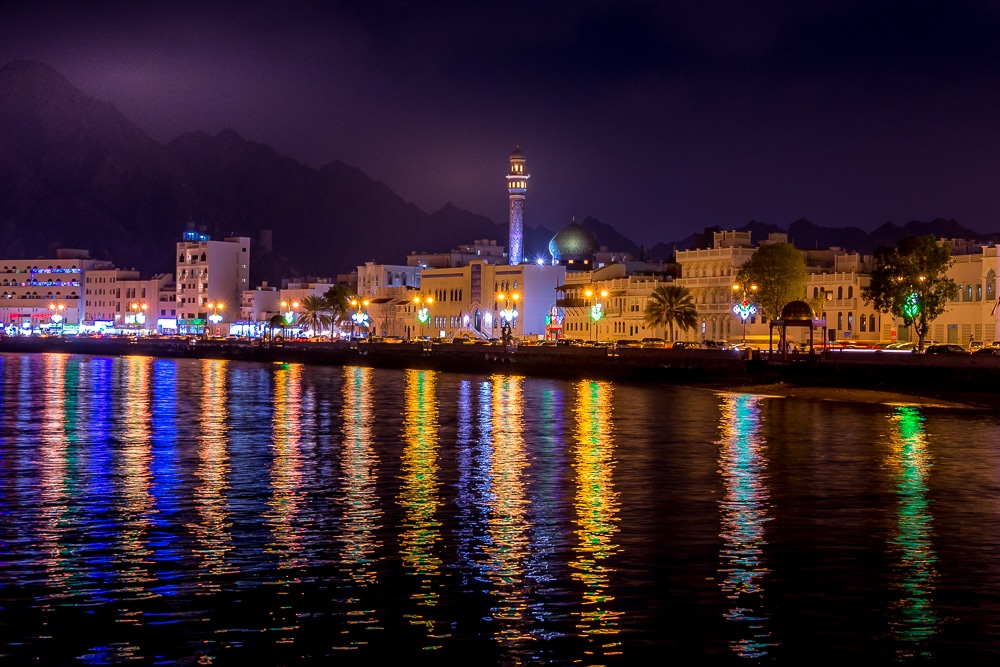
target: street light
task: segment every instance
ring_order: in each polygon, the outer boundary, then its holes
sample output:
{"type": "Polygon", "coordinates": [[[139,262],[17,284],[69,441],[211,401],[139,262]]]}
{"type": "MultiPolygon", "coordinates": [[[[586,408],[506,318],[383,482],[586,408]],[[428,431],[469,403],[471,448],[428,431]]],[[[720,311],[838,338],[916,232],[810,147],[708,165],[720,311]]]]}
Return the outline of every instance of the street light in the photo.
{"type": "Polygon", "coordinates": [[[759,287],[755,284],[748,285],[733,284],[732,288],[734,293],[740,292],[736,302],[731,310],[741,319],[743,326],[743,335],[742,342],[746,344],[746,325],[747,319],[759,312],[753,301],[753,297],[759,287]]]}
{"type": "Polygon", "coordinates": [[[424,297],[417,295],[413,300],[417,307],[416,315],[419,322],[421,337],[422,337],[423,326],[429,321],[429,306],[433,304],[434,298],[429,296],[424,297]]]}
{"type": "Polygon", "coordinates": [[[146,321],[146,316],[145,314],[148,308],[147,304],[143,303],[132,303],[129,305],[131,326],[137,330],[142,328],[142,326],[146,321]]]}
{"type": "Polygon", "coordinates": [[[282,300],[280,304],[284,321],[286,325],[294,324],[296,311],[299,306],[299,302],[297,301],[282,300]]]}
{"type": "Polygon", "coordinates": [[[63,313],[65,309],[65,305],[60,303],[61,304],[50,304],[49,308],[52,312],[50,315],[50,320],[58,326],[60,336],[63,334],[63,320],[64,318],[63,313]]]}
{"type": "Polygon", "coordinates": [[[369,306],[369,300],[358,297],[353,297],[350,302],[355,311],[351,316],[353,322],[352,327],[352,338],[354,338],[354,328],[361,327],[367,328],[370,324],[368,314],[363,310],[369,306]]]}
{"type": "Polygon", "coordinates": [[[223,320],[223,316],[219,311],[224,310],[224,304],[221,302],[207,304],[208,309],[213,312],[208,317],[209,321],[215,326],[215,331],[216,337],[220,335],[218,324],[223,320]]]}
{"type": "MultiPolygon", "coordinates": [[[[590,306],[590,316],[594,323],[594,326],[592,334],[592,340],[597,340],[598,326],[599,321],[604,317],[604,309],[601,301],[598,301],[590,306]]],[[[585,295],[589,301],[596,293],[592,290],[587,288],[585,295]]],[[[600,292],[601,299],[606,299],[608,295],[607,289],[600,292]]]]}
{"type": "Polygon", "coordinates": [[[503,301],[506,305],[498,312],[501,320],[501,337],[505,345],[511,342],[513,326],[516,326],[516,319],[520,315],[516,307],[520,297],[518,293],[514,292],[509,294],[501,293],[496,294],[498,302],[503,301]]]}

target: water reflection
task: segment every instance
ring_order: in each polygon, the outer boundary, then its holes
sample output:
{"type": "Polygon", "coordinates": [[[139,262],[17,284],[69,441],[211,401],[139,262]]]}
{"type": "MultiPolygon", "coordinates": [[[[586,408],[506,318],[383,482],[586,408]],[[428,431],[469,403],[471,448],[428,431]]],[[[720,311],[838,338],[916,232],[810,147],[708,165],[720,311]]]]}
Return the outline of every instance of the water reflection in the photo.
{"type": "MultiPolygon", "coordinates": [[[[227,421],[228,415],[226,393],[227,361],[205,359],[201,363],[202,380],[197,434],[198,460],[196,472],[199,482],[195,488],[193,501],[200,520],[194,527],[197,544],[196,556],[209,575],[220,575],[234,572],[238,569],[226,563],[226,556],[232,549],[231,523],[227,499],[229,488],[229,466],[227,421]]],[[[198,585],[210,591],[216,591],[220,588],[214,577],[201,577],[198,585]]]]}
{"type": "Polygon", "coordinates": [[[528,506],[523,476],[527,463],[523,433],[522,377],[496,376],[491,378],[492,390],[492,453],[489,459],[489,476],[484,499],[488,512],[487,538],[483,544],[486,572],[492,584],[490,592],[495,599],[490,611],[498,627],[494,638],[517,655],[532,638],[527,626],[528,590],[525,579],[525,561],[530,555],[528,506]]]}
{"type": "Polygon", "coordinates": [[[65,410],[65,356],[48,356],[44,361],[44,380],[42,390],[46,398],[43,413],[38,447],[40,471],[39,498],[41,524],[38,530],[38,546],[47,572],[49,584],[54,587],[65,585],[70,576],[71,569],[68,562],[69,551],[63,543],[70,523],[67,519],[69,501],[68,464],[69,449],[65,434],[67,416],[65,410]]]}
{"type": "MultiPolygon", "coordinates": [[[[441,536],[441,524],[437,514],[440,505],[438,473],[438,413],[436,391],[436,376],[435,372],[407,370],[405,374],[405,413],[403,426],[402,481],[399,503],[404,510],[403,530],[400,536],[402,561],[407,574],[417,578],[418,588],[410,597],[422,608],[436,605],[440,596],[440,583],[441,558],[436,548],[441,536]]],[[[430,648],[441,648],[440,640],[448,636],[435,627],[435,621],[426,613],[422,611],[406,615],[411,624],[425,626],[428,637],[437,641],[430,648]]]]}
{"type": "Polygon", "coordinates": [[[895,490],[898,500],[896,530],[890,541],[890,554],[895,559],[893,587],[900,597],[892,607],[891,628],[898,643],[897,654],[902,659],[932,657],[927,644],[936,631],[938,619],[932,604],[937,558],[933,545],[932,517],[927,496],[927,480],[932,467],[932,458],[929,452],[920,408],[913,406],[898,406],[890,418],[895,428],[891,434],[890,449],[886,464],[895,481],[895,490]]]}
{"type": "Polygon", "coordinates": [[[302,366],[297,364],[283,364],[276,369],[274,375],[274,409],[272,421],[272,456],[271,481],[272,493],[264,519],[271,530],[271,541],[267,550],[277,556],[279,569],[297,568],[307,564],[302,552],[302,537],[298,523],[303,497],[301,483],[303,462],[300,450],[299,426],[301,419],[301,378],[302,366]]]}
{"type": "Polygon", "coordinates": [[[765,475],[767,464],[764,441],[760,433],[760,397],[743,394],[722,396],[720,423],[721,436],[719,465],[725,491],[720,505],[723,546],[720,552],[722,589],[733,605],[724,618],[740,625],[740,637],[730,645],[741,657],[758,658],[765,656],[773,643],[765,624],[768,619],[763,607],[763,579],[769,572],[764,563],[763,553],[766,545],[764,524],[767,520],[768,491],[765,475]]]}
{"type": "Polygon", "coordinates": [[[576,403],[574,409],[577,422],[574,446],[574,468],[576,475],[575,509],[578,541],[575,558],[570,564],[573,569],[573,577],[583,583],[583,605],[577,626],[582,636],[597,644],[590,649],[600,657],[619,654],[620,642],[613,638],[619,633],[618,625],[621,612],[612,610],[614,598],[610,591],[610,579],[613,569],[604,562],[618,551],[619,546],[612,541],[618,530],[619,499],[613,485],[614,458],[612,385],[606,382],[582,381],[576,385],[576,403]]]}
{"type": "MultiPolygon", "coordinates": [[[[354,586],[365,588],[378,584],[376,552],[382,546],[377,537],[382,513],[376,488],[379,460],[372,443],[372,425],[375,421],[372,382],[373,370],[368,368],[348,367],[344,369],[342,430],[343,443],[341,452],[342,486],[342,529],[340,538],[343,542],[342,564],[354,586]]],[[[347,623],[364,631],[376,628],[376,610],[368,607],[358,608],[359,596],[352,596],[347,623]]],[[[347,637],[348,646],[352,648],[368,643],[366,639],[347,637]]]]}
{"type": "Polygon", "coordinates": [[[154,580],[150,568],[152,551],[148,543],[148,536],[154,504],[152,493],[151,453],[149,357],[126,357],[121,360],[119,384],[124,396],[118,427],[121,441],[117,463],[121,500],[118,508],[120,513],[120,547],[118,575],[127,586],[125,590],[139,597],[152,596],[149,585],[154,580]]]}

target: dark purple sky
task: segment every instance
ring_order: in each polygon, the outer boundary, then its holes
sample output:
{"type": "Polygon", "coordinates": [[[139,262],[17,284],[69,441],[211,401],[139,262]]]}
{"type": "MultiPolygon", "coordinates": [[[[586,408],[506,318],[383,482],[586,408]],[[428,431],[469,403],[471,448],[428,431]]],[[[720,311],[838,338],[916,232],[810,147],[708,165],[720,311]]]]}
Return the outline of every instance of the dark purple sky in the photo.
{"type": "Polygon", "coordinates": [[[229,127],[313,167],[337,159],[356,166],[429,213],[449,202],[501,222],[508,216],[504,180],[509,152],[521,145],[530,174],[525,223],[558,229],[575,217],[595,216],[640,243],[676,240],[712,224],[732,229],[752,219],[784,226],[803,216],[822,226],[857,226],[869,231],[883,223],[950,217],[979,232],[1000,230],[1000,4],[951,2],[929,9],[922,3],[834,2],[547,2],[495,3],[449,2],[272,2],[222,5],[204,2],[7,3],[0,24],[0,64],[18,58],[46,61],[88,95],[110,102],[160,143],[193,129],[214,133],[229,127]]]}

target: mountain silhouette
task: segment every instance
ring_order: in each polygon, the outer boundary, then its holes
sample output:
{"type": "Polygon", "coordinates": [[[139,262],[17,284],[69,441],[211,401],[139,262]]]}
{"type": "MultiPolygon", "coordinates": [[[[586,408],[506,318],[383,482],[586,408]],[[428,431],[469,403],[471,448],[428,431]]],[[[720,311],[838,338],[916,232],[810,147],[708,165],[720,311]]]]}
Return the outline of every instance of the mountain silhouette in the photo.
{"type": "MultiPolygon", "coordinates": [[[[315,170],[264,145],[246,140],[230,128],[213,135],[191,131],[162,146],[110,105],[86,96],[47,64],[20,60],[0,67],[0,254],[9,258],[53,257],[57,248],[82,248],[121,267],[135,267],[145,276],[174,270],[175,244],[190,224],[217,239],[235,235],[251,237],[251,280],[254,285],[294,276],[334,276],[369,260],[400,264],[413,252],[446,251],[481,238],[507,243],[507,225],[448,204],[430,215],[354,167],[335,160],[315,170]]],[[[887,222],[869,235],[857,227],[823,228],[799,219],[787,227],[788,239],[801,248],[836,246],[868,254],[881,245],[894,246],[902,236],[921,234],[996,241],[1000,234],[980,235],[951,220],[916,221],[900,226],[887,222]]],[[[650,260],[670,260],[675,250],[710,246],[714,227],[681,240],[660,243],[642,252],[650,260]]],[[[582,224],[610,249],[640,255],[640,247],[610,226],[588,216],[582,224]]],[[[525,225],[525,253],[530,257],[548,257],[547,244],[557,230],[525,225]]],[[[774,225],[752,221],[735,229],[752,231],[754,240],[764,239],[770,231],[786,231],[774,225]]]]}

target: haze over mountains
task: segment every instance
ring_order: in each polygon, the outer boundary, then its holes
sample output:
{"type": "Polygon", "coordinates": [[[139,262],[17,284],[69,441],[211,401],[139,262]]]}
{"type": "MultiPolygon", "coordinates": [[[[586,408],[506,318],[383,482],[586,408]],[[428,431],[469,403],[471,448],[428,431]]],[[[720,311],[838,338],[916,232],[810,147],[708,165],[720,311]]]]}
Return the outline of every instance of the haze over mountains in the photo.
{"type": "MultiPolygon", "coordinates": [[[[110,105],[87,97],[46,64],[15,60],[0,68],[0,257],[52,257],[57,248],[82,248],[121,267],[136,267],[144,276],[175,270],[174,246],[190,221],[217,240],[233,234],[252,238],[252,283],[294,275],[333,276],[367,261],[402,263],[410,252],[446,251],[479,238],[507,244],[507,221],[495,221],[448,204],[429,215],[352,166],[336,160],[316,169],[307,167],[265,145],[244,140],[232,129],[211,136],[195,130],[161,146],[110,105]],[[263,230],[271,230],[273,252],[264,252],[258,240],[263,230]]],[[[889,223],[869,234],[858,228],[830,229],[799,220],[786,228],[754,222],[739,226],[720,220],[720,228],[751,229],[756,240],[773,231],[786,231],[798,247],[842,247],[868,253],[879,245],[893,245],[904,235],[933,233],[937,236],[995,241],[1000,235],[975,233],[952,221],[914,222],[902,227],[889,223]]],[[[639,254],[641,248],[609,226],[590,218],[580,222],[610,248],[639,254]]],[[[556,231],[531,225],[530,192],[526,209],[526,256],[547,256],[547,243],[556,231]]],[[[668,259],[675,248],[689,248],[704,230],[693,230],[688,240],[667,240],[643,251],[654,259],[668,259]]],[[[505,197],[502,173],[497,173],[497,197],[505,197]]]]}

